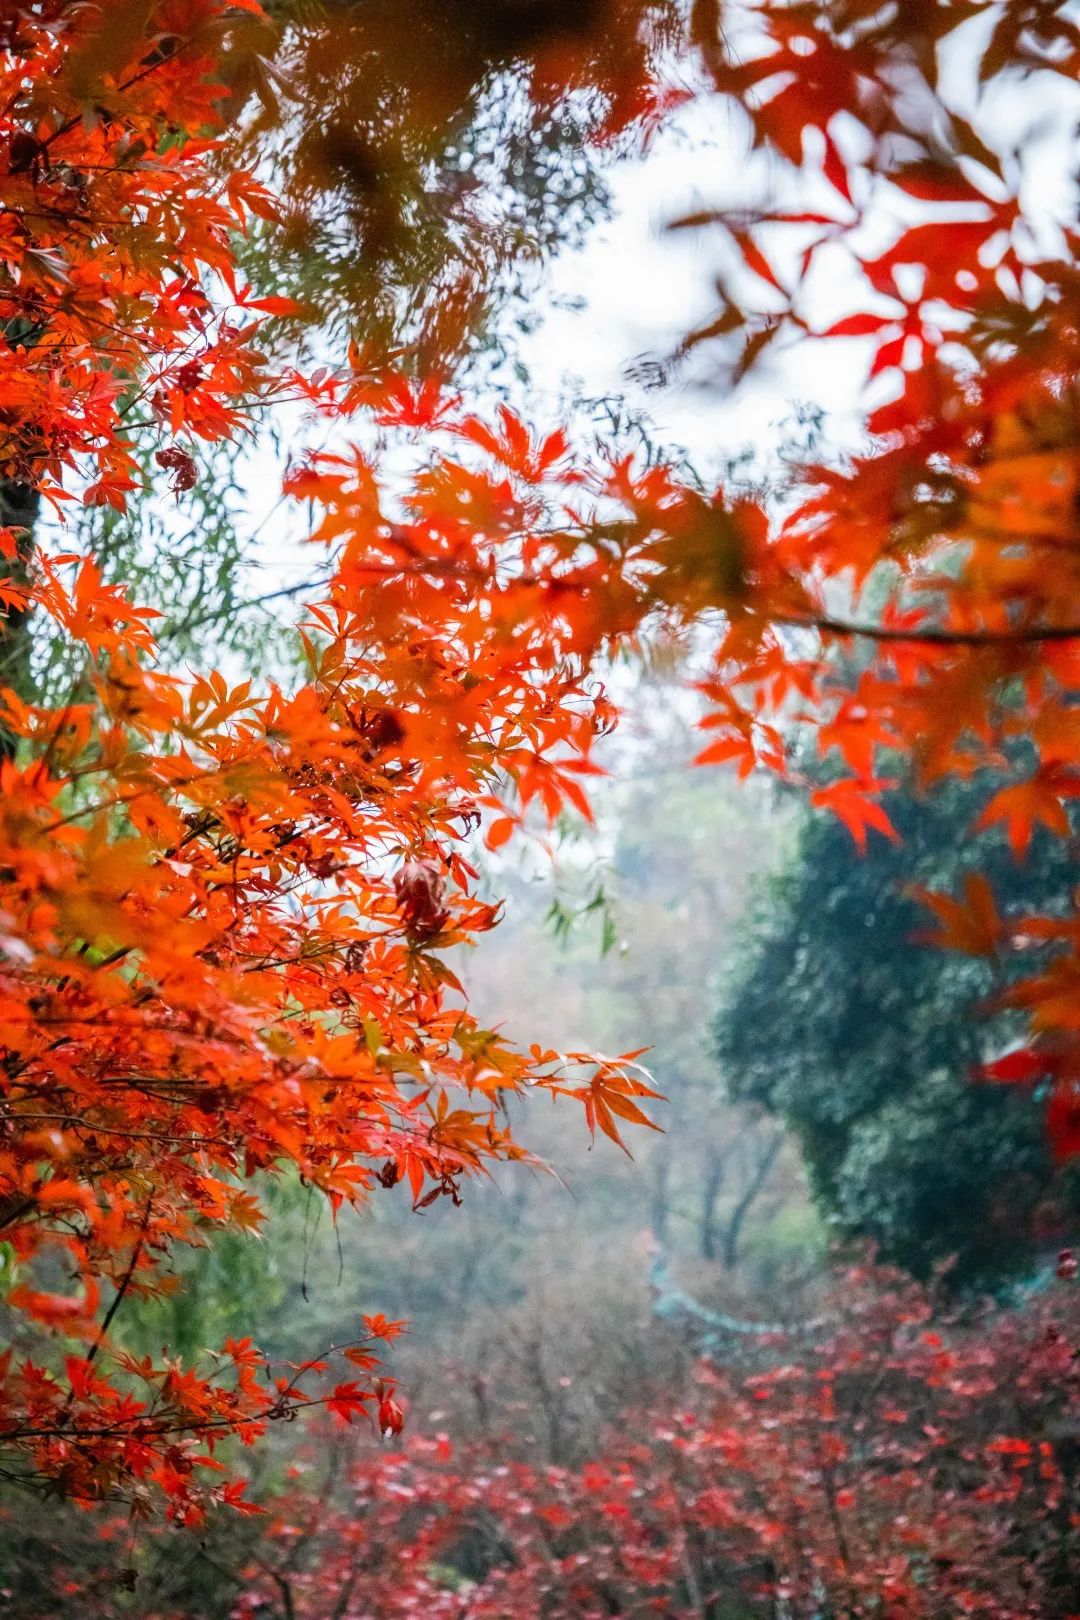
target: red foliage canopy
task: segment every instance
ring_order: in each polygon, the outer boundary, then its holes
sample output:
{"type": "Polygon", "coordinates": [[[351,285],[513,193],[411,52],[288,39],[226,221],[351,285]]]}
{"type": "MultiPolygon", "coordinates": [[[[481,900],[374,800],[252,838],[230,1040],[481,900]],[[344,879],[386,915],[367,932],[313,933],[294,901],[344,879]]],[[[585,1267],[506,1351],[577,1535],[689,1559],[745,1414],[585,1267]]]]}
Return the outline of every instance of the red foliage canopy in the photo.
{"type": "MultiPolygon", "coordinates": [[[[31,609],[77,648],[82,676],[69,702],[50,708],[2,690],[0,1044],[3,1054],[0,1225],[20,1270],[11,1309],[84,1343],[63,1367],[20,1347],[0,1380],[0,1438],[21,1469],[84,1498],[156,1482],[186,1517],[198,1512],[191,1473],[223,1431],[250,1437],[301,1400],[304,1367],[267,1376],[248,1345],[227,1346],[213,1370],[129,1360],[110,1351],[109,1327],[126,1292],[157,1286],[170,1249],[220,1225],[261,1219],[246,1179],[289,1162],[336,1204],[404,1179],[417,1203],[447,1194],[492,1159],[521,1156],[498,1114],[508,1090],[569,1093],[614,1140],[651,1093],[632,1060],[514,1051],[470,1016],[444,952],[497,920],[475,893],[465,836],[483,812],[494,847],[530,807],[585,810],[594,739],[612,717],[594,670],[648,625],[718,624],[704,757],[794,774],[793,721],[808,722],[844,772],[813,794],[863,838],[890,828],[877,799],[893,750],[909,751],[925,781],[994,763],[1015,773],[982,814],[1023,852],[1036,822],[1067,838],[1080,775],[1074,689],[1079,638],[1076,230],[1060,223],[1049,248],[1024,214],[1018,174],[951,104],[946,59],[977,47],[984,96],[1037,74],[1075,78],[1080,36],[1065,4],[882,8],[856,0],[691,8],[702,91],[735,104],[751,140],[829,206],[701,215],[741,256],[740,290],[686,346],[735,341],[740,374],[778,342],[815,335],[807,289],[821,255],[846,255],[867,303],[816,337],[830,344],[865,335],[875,344],[867,450],[844,466],[807,468],[783,512],[691,486],[668,469],[576,454],[563,430],[535,436],[511,413],[480,421],[441,375],[413,376],[363,352],[313,378],[265,359],[258,332],[292,307],[241,285],[232,234],[277,211],[262,181],[230,167],[226,110],[263,74],[267,35],[255,0],[123,0],[106,8],[54,0],[6,8],[0,40],[0,471],[8,499],[123,503],[139,479],[129,424],[141,413],[157,426],[157,463],[184,492],[195,440],[232,441],[273,400],[298,400],[338,427],[354,415],[416,435],[425,450],[410,488],[389,493],[367,452],[319,458],[291,476],[291,494],[317,504],[333,575],[304,618],[309,675],[291,690],[165,672],[156,660],[151,615],[102,579],[93,559],[32,549],[25,526],[1,532],[12,645],[31,609]],[[901,223],[889,248],[866,248],[865,218],[885,200],[901,223]]],[[[930,897],[948,947],[1030,953],[1033,970],[1008,992],[1032,1029],[1023,1060],[991,1078],[1051,1083],[1049,1126],[1062,1154],[1080,1147],[1079,934],[1071,896],[1054,917],[1000,918],[984,884],[959,899],[930,897]]],[[[651,126],[679,98],[647,83],[645,53],[626,48],[609,127],[651,126]]],[[[373,1409],[375,1390],[346,1381],[329,1398],[340,1410],[373,1409]]],[[[601,8],[606,26],[635,30],[640,7],[601,8]]],[[[580,51],[550,59],[577,74],[580,51]]]]}

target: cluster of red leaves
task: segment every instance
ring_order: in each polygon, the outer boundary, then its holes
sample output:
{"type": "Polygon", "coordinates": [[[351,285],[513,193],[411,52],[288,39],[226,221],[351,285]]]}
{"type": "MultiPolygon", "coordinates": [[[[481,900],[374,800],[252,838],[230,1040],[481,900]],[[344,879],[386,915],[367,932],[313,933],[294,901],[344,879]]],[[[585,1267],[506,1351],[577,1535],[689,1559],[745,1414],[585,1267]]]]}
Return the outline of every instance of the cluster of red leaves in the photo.
{"type": "MultiPolygon", "coordinates": [[[[494,473],[443,460],[426,467],[398,517],[387,516],[364,458],[308,466],[290,488],[325,511],[317,537],[335,549],[333,581],[308,616],[309,680],[289,693],[200,676],[182,681],[155,666],[148,615],[103,581],[92,558],[32,558],[29,600],[83,651],[83,689],[59,710],[25,703],[12,688],[0,693],[7,749],[0,763],[0,1034],[4,1084],[0,1139],[0,1231],[19,1275],[6,1305],[30,1324],[86,1341],[87,1354],[66,1360],[15,1353],[0,1367],[0,1436],[14,1475],[47,1480],[82,1500],[157,1485],[186,1520],[201,1512],[193,1477],[224,1433],[247,1440],[306,1400],[299,1383],[318,1363],[272,1377],[246,1343],[200,1370],[118,1354],[108,1332],[123,1297],[157,1289],[177,1243],[201,1243],[222,1223],[256,1229],[262,1217],[246,1179],[291,1164],[336,1207],[404,1181],[418,1206],[449,1195],[490,1160],[523,1157],[499,1116],[504,1094],[528,1087],[573,1095],[612,1138],[651,1092],[628,1060],[517,1051],[471,1018],[444,952],[493,926],[496,909],[476,899],[463,840],[505,778],[554,818],[565,802],[585,808],[579,781],[608,708],[587,673],[600,642],[624,627],[607,621],[612,566],[576,560],[577,540],[544,536],[537,485],[566,449],[560,434],[536,447],[508,414],[495,436],[459,411],[455,429],[496,466],[494,473]]],[[[227,438],[274,389],[303,390],[328,417],[364,409],[402,428],[448,423],[452,402],[397,375],[269,379],[246,327],[218,317],[207,277],[224,283],[224,307],[280,311],[235,289],[227,230],[272,207],[249,175],[215,183],[208,159],[235,10],[214,0],[171,0],[160,6],[23,8],[9,24],[4,61],[9,163],[3,191],[12,261],[2,362],[12,413],[2,437],[1,474],[48,496],[91,455],[98,465],[83,499],[123,504],[135,466],[122,414],[143,398],[167,441],[156,456],[179,492],[190,485],[190,437],[227,438]]],[[[344,1417],[367,1410],[381,1429],[399,1426],[393,1394],[347,1382],[318,1397],[344,1417]]]]}
{"type": "Polygon", "coordinates": [[[119,508],[139,481],[128,424],[149,411],[171,438],[183,432],[208,441],[234,437],[256,406],[285,391],[284,378],[270,376],[254,341],[260,316],[237,284],[231,233],[276,210],[266,189],[248,173],[216,174],[213,162],[226,67],[242,50],[244,18],[259,12],[255,1],[177,0],[152,8],[122,0],[106,9],[50,0],[44,5],[6,6],[0,40],[0,265],[0,396],[3,400],[0,476],[62,502],[72,497],[65,484],[91,464],[95,473],[82,499],[119,508]],[[218,279],[229,298],[214,300],[210,287],[218,279]]]}
{"type": "MultiPolygon", "coordinates": [[[[1010,775],[971,830],[1003,829],[1021,859],[1037,826],[1068,841],[1080,785],[1080,734],[1074,695],[1080,664],[1080,577],[1078,544],[1080,283],[1074,218],[1034,218],[1022,153],[991,148],[994,105],[1021,117],[1040,92],[1077,79],[1080,31],[1067,4],[876,5],[870,0],[812,0],[792,6],[696,3],[694,28],[714,90],[736,108],[751,148],[771,153],[774,196],[823,199],[813,214],[781,202],[766,211],[702,214],[682,223],[719,231],[738,270],[717,317],[687,342],[732,345],[736,372],[791,340],[825,346],[860,338],[870,351],[865,448],[845,465],[802,468],[784,516],[736,539],[716,530],[720,551],[736,557],[741,586],[702,689],[713,706],[706,758],[795,774],[792,719],[811,725],[833,775],[813,790],[813,803],[840,815],[861,845],[870,829],[895,837],[879,798],[899,750],[925,783],[990,767],[1010,775]],[[863,307],[821,328],[813,316],[824,274],[840,278],[863,307]],[[972,71],[972,95],[956,94],[958,64],[972,71]]],[[[1051,1083],[1050,1134],[1062,1157],[1080,1148],[1079,939],[1074,897],[1062,893],[1060,916],[987,924],[992,898],[979,886],[951,906],[947,943],[991,955],[1002,949],[1032,952],[1032,972],[1009,995],[1034,1031],[1024,1078],[1051,1083]]]]}
{"type": "MultiPolygon", "coordinates": [[[[505,780],[523,809],[536,799],[549,817],[585,803],[579,783],[605,711],[587,672],[617,613],[646,599],[581,535],[551,528],[535,485],[560,442],[530,450],[508,415],[489,470],[443,459],[428,466],[397,516],[384,511],[366,461],[326,462],[295,475],[292,490],[325,511],[316,539],[340,545],[327,598],[309,609],[309,682],[288,695],[197,677],[184,684],[140,661],[146,623],[101,589],[88,561],[67,586],[55,568],[37,597],[94,656],[93,699],[54,713],[5,694],[5,724],[23,746],[1,769],[0,860],[6,872],[2,1023],[8,1077],[2,1155],[3,1233],[25,1273],[63,1261],[77,1287],[53,1293],[22,1282],[8,1304],[101,1345],[99,1285],[137,1291],[153,1284],[162,1252],[223,1222],[256,1226],[259,1208],[241,1180],[290,1162],[336,1205],[404,1180],[418,1205],[449,1194],[490,1159],[522,1157],[497,1113],[507,1091],[541,1088],[579,1098],[590,1122],[619,1142],[618,1121],[646,1121],[636,1099],[657,1095],[635,1071],[634,1054],[593,1063],[585,1053],[517,1052],[470,1016],[444,952],[492,926],[496,910],[476,898],[462,840],[505,780]]],[[[1,1437],[28,1445],[35,1467],[96,1495],[101,1476],[145,1475],[143,1407],[56,1433],[56,1412],[72,1413],[65,1382],[19,1362],[2,1388],[12,1414],[24,1412],[32,1379],[37,1399],[1,1437]],[[102,1428],[129,1436],[103,1449],[102,1428]]],[[[214,1430],[227,1414],[178,1399],[166,1429],[214,1430]]],[[[259,1411],[255,1390],[236,1418],[245,1437],[259,1411]]],[[[97,1377],[86,1399],[130,1401],[97,1377]]],[[[457,430],[475,442],[481,430],[466,418],[457,430]]]]}
{"type": "Polygon", "coordinates": [[[262,1540],[258,1563],[236,1572],[243,1587],[234,1615],[357,1616],[548,1616],[555,1620],[588,1620],[612,1614],[786,1615],[803,1620],[826,1613],[897,1619],[1060,1620],[1075,1614],[1080,1520],[1080,1383],[1073,1349],[1078,1322],[1074,1286],[1060,1287],[1032,1308],[942,1321],[918,1287],[865,1277],[848,1279],[843,1318],[825,1339],[799,1345],[763,1340],[748,1359],[763,1370],[705,1364],[678,1410],[627,1413],[609,1450],[578,1469],[547,1467],[515,1458],[514,1438],[493,1450],[414,1435],[404,1451],[359,1459],[344,1500],[328,1506],[317,1464],[300,1465],[262,1540]]]}

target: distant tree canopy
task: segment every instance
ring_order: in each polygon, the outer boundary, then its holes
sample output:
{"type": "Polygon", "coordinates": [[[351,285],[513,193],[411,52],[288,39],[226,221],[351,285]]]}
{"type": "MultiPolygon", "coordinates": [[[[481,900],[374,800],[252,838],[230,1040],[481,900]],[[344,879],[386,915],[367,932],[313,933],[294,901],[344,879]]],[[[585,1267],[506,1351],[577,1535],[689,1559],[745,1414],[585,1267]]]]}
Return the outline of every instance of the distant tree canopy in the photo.
{"type": "Polygon", "coordinates": [[[793,861],[763,895],[748,941],[725,985],[714,1025],[715,1048],[733,1099],[759,1102],[785,1120],[801,1142],[814,1192],[825,1214],[844,1236],[873,1239],[883,1255],[925,1278],[937,1263],[955,1254],[955,1281],[989,1283],[1029,1262],[1037,1238],[1068,1228],[1080,1205],[1076,1175],[1057,1173],[1049,1153],[1038,1094],[972,1080],[972,1072],[1010,1044],[1006,1019],[977,1017],[1007,969],[988,961],[926,948],[927,916],[912,890],[958,886],[976,868],[989,876],[1004,910],[1037,912],[1051,906],[1067,884],[1068,853],[1057,839],[1037,838],[1025,863],[1016,862],[990,838],[972,837],[972,823],[987,788],[984,782],[970,787],[955,783],[926,797],[897,791],[885,801],[901,842],[876,838],[862,855],[839,823],[819,816],[805,822],[793,861]]]}

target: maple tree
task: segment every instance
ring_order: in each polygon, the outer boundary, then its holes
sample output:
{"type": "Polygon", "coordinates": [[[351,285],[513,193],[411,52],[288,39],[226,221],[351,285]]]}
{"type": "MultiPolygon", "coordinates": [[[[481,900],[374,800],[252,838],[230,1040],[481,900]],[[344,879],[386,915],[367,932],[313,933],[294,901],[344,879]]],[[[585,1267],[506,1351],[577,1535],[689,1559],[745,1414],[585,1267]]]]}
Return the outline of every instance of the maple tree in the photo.
{"type": "MultiPolygon", "coordinates": [[[[160,1486],[178,1517],[197,1519],[205,1494],[239,1500],[234,1482],[199,1491],[219,1435],[249,1439],[313,1399],[395,1431],[402,1417],[391,1387],[371,1377],[376,1320],[344,1351],[361,1373],[322,1385],[326,1358],[277,1370],[239,1341],[202,1369],[123,1355],[110,1333],[125,1296],[164,1285],[172,1248],[261,1218],[248,1181],[289,1163],[336,1206],[404,1181],[417,1205],[449,1196],[491,1159],[522,1157],[498,1110],[510,1090],[567,1094],[616,1143],[654,1092],[635,1060],[512,1048],[472,1019],[444,952],[494,925],[497,909],[478,898],[465,839],[482,817],[490,849],[508,841],[530,811],[586,813],[595,738],[615,717],[596,672],[609,654],[646,634],[717,625],[702,760],[772,768],[798,781],[797,722],[847,769],[809,793],[864,838],[894,832],[880,801],[882,756],[902,747],[926,783],[994,762],[1012,774],[981,811],[1022,856],[1036,822],[1067,840],[1080,763],[1072,697],[1080,612],[1075,566],[1077,232],[1062,222],[1049,248],[1024,214],[1020,180],[951,100],[945,59],[979,25],[982,94],[1036,74],[1075,78],[1080,36],[1064,4],[877,7],[869,1],[691,8],[691,41],[704,89],[736,106],[750,140],[827,205],[726,211],[681,222],[724,232],[763,301],[734,293],[681,351],[734,342],[739,375],[786,339],[873,340],[872,377],[894,387],[868,414],[869,447],[844,465],[805,469],[781,512],[622,456],[584,455],[564,428],[534,435],[506,406],[490,421],[456,393],[451,374],[353,344],[346,364],[313,370],[266,359],[262,332],[296,306],[243,284],[232,234],[279,212],[264,177],[229,166],[229,116],[273,72],[264,17],[254,0],[127,0],[105,7],[49,0],[4,10],[1,65],[0,477],[5,488],[5,653],[18,667],[32,614],[75,648],[81,675],[66,702],[44,703],[16,679],[2,691],[0,989],[4,1080],[0,1228],[19,1272],[6,1304],[27,1323],[1,1371],[0,1436],[13,1476],[88,1498],[160,1486]],[[371,446],[308,456],[289,474],[288,493],[316,508],[313,539],[332,559],[328,585],[301,615],[308,674],[291,686],[169,671],[155,650],[153,618],[94,564],[41,542],[34,515],[77,498],[121,507],[140,479],[130,422],[145,419],[177,496],[191,487],[193,442],[235,441],[270,404],[307,408],[344,443],[362,421],[419,443],[410,481],[381,476],[371,446]],[[825,255],[847,257],[869,307],[816,330],[808,287],[825,255]],[[859,229],[882,199],[906,199],[916,219],[882,252],[859,229]],[[82,1354],[42,1356],[33,1329],[60,1329],[82,1354]],[[870,650],[856,662],[831,656],[855,640],[870,650]]],[[[928,894],[943,946],[1032,961],[1002,994],[1031,1024],[1030,1042],[984,1067],[988,1079],[1051,1086],[1047,1120],[1058,1153],[1080,1150],[1077,922],[1068,894],[1050,916],[1002,916],[984,879],[972,876],[961,899],[928,894]]],[[[667,85],[639,37],[648,6],[590,7],[590,23],[610,38],[600,136],[650,129],[690,93],[667,85]]],[[[564,22],[536,64],[537,94],[596,70],[597,54],[564,22]]]]}
{"type": "MultiPolygon", "coordinates": [[[[603,704],[543,624],[519,624],[523,601],[493,574],[498,550],[514,547],[527,509],[506,481],[474,475],[472,492],[490,497],[486,532],[465,536],[456,506],[471,490],[428,473],[399,524],[383,520],[366,461],[300,471],[291,492],[324,501],[323,542],[360,522],[411,554],[396,584],[356,532],[305,635],[311,678],[290,693],[201,675],[185,681],[155,663],[149,613],[103,582],[93,559],[33,548],[29,523],[5,529],[9,652],[31,608],[79,648],[83,669],[76,693],[56,709],[5,688],[2,778],[4,1140],[2,1229],[19,1273],[7,1307],[83,1346],[59,1366],[9,1350],[0,1391],[9,1473],[90,1499],[155,1483],[185,1519],[201,1513],[195,1466],[213,1469],[216,1439],[234,1432],[246,1441],[311,1398],[392,1431],[402,1420],[391,1386],[370,1379],[377,1322],[340,1352],[362,1371],[309,1398],[303,1378],[324,1362],[268,1372],[249,1341],[230,1342],[201,1369],[122,1354],[109,1335],[124,1296],[158,1286],[163,1256],[222,1222],[256,1227],[262,1216],[244,1180],[290,1162],[336,1206],[402,1180],[418,1205],[448,1195],[489,1159],[522,1156],[497,1114],[503,1092],[528,1086],[577,1096],[594,1127],[644,1117],[635,1099],[653,1093],[629,1061],[512,1050],[469,1017],[441,951],[492,925],[496,909],[475,899],[461,839],[503,770],[552,813],[572,799],[603,704]],[[412,545],[446,554],[417,570],[412,545]]],[[[378,419],[423,427],[447,412],[437,383],[368,375],[358,353],[352,378],[268,368],[255,340],[261,319],[293,312],[281,299],[254,297],[236,278],[228,231],[275,205],[251,174],[214,175],[214,133],[236,78],[252,66],[242,28],[259,9],[195,3],[17,9],[5,26],[6,244],[3,478],[27,508],[66,500],[88,461],[81,499],[122,505],[138,473],[126,421],[132,407],[148,411],[161,436],[156,458],[180,495],[191,483],[191,439],[231,438],[271,399],[308,398],[329,415],[374,406],[378,419]]],[[[533,482],[566,448],[556,434],[535,454],[510,416],[487,448],[533,482]]],[[[557,583],[561,548],[550,545],[526,594],[557,583]]],[[[212,1493],[238,1502],[236,1484],[212,1493]]]]}

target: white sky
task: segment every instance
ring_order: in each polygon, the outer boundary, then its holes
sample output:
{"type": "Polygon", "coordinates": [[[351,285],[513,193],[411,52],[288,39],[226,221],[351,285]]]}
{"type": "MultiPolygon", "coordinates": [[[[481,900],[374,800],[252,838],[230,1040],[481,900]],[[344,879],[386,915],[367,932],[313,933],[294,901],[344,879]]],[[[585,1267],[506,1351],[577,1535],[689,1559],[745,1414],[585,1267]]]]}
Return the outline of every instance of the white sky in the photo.
{"type": "Polygon", "coordinates": [[[812,402],[837,417],[837,432],[856,431],[859,389],[865,369],[866,345],[857,342],[835,345],[827,370],[816,363],[808,349],[766,363],[733,394],[722,383],[709,386],[707,350],[666,388],[647,391],[627,375],[627,366],[643,355],[660,356],[671,351],[686,334],[717,309],[712,285],[720,257],[720,239],[706,229],[671,232],[666,226],[679,216],[751,196],[746,183],[751,174],[758,202],[766,162],[742,163],[733,136],[715,102],[694,107],[654,144],[647,158],[617,167],[610,176],[615,205],[611,219],[597,228],[583,249],[559,256],[549,274],[552,307],[537,333],[523,343],[524,358],[538,390],[556,399],[568,393],[567,377],[586,395],[619,394],[651,417],[659,440],[683,445],[704,471],[750,444],[763,454],[779,440],[779,426],[796,402],[812,402]],[[736,172],[744,182],[737,188],[731,183],[736,172]]]}
{"type": "MultiPolygon", "coordinates": [[[[825,181],[797,183],[761,153],[747,159],[744,137],[719,99],[702,98],[681,113],[644,160],[616,167],[611,176],[615,212],[580,251],[557,258],[548,278],[555,305],[576,300],[580,309],[554,308],[524,347],[524,357],[539,390],[558,399],[570,375],[585,394],[621,393],[651,416],[660,438],[684,444],[704,471],[749,443],[765,458],[781,438],[779,427],[797,402],[824,409],[833,446],[857,443],[863,414],[862,388],[870,347],[864,339],[799,345],[782,355],[772,350],[734,394],[721,382],[709,387],[707,350],[671,388],[647,393],[626,377],[626,364],[644,353],[664,353],[717,308],[711,284],[724,259],[721,237],[705,229],[671,233],[665,226],[681,215],[719,206],[770,206],[785,199],[795,210],[843,214],[843,204],[825,181]]],[[[1022,155],[1024,212],[1048,232],[1046,247],[1060,252],[1051,221],[1075,218],[1080,87],[1053,75],[998,88],[976,103],[974,67],[978,56],[969,49],[953,49],[947,88],[955,109],[970,116],[988,144],[1005,155],[1013,148],[1022,155]]],[[[819,329],[855,308],[873,307],[841,250],[827,249],[819,258],[806,307],[819,329]]],[[[878,208],[860,237],[887,246],[920,212],[896,196],[896,208],[878,208]]],[[[971,30],[957,38],[969,47],[975,40],[971,30]]]]}

